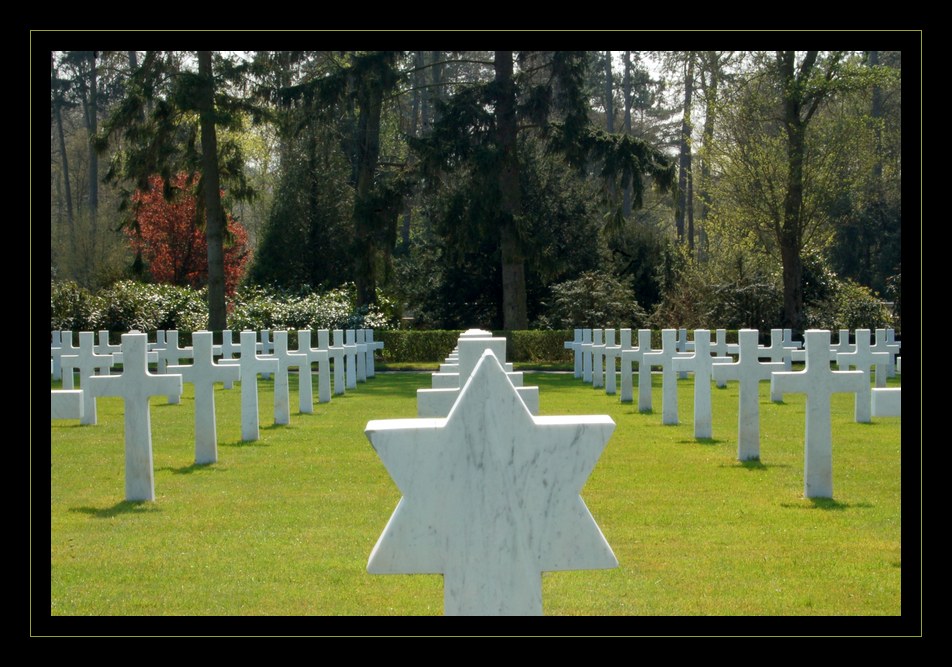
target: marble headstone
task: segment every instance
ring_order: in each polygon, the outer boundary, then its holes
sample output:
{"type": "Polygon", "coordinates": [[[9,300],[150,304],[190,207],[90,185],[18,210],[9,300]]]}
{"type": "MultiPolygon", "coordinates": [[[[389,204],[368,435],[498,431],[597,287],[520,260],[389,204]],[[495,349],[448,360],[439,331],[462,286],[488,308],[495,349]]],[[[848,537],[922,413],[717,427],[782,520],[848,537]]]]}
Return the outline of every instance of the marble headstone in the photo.
{"type": "Polygon", "coordinates": [[[601,388],[603,385],[603,352],[605,345],[603,338],[603,329],[593,329],[592,334],[593,335],[591,348],[592,358],[592,384],[593,388],[601,388]]]}
{"type": "Polygon", "coordinates": [[[371,420],[364,431],[403,495],[367,561],[371,574],[438,573],[444,578],[444,612],[448,615],[542,615],[542,571],[614,568],[618,562],[579,494],[615,426],[608,416],[533,417],[526,409],[495,356],[486,351],[446,419],[371,420]]]}
{"type": "Polygon", "coordinates": [[[639,412],[652,412],[651,375],[650,364],[644,361],[644,355],[652,352],[651,345],[651,329],[638,329],[638,348],[623,350],[621,357],[621,365],[622,387],[620,401],[625,402],[633,401],[632,362],[638,362],[638,385],[639,391],[638,408],[639,412]]]}
{"type": "Polygon", "coordinates": [[[709,438],[713,437],[712,428],[711,383],[713,366],[717,363],[730,362],[730,357],[712,357],[710,353],[710,331],[705,329],[695,329],[694,334],[694,352],[689,356],[673,359],[673,366],[675,371],[694,371],[694,438],[709,438]]]}
{"type": "MultiPolygon", "coordinates": [[[[290,423],[290,407],[289,374],[290,367],[305,371],[309,365],[307,354],[292,353],[288,348],[288,332],[284,330],[276,330],[272,332],[273,338],[273,351],[272,356],[278,360],[279,365],[274,377],[274,424],[285,425],[290,423]]],[[[301,384],[304,380],[303,375],[307,375],[307,381],[310,382],[309,373],[299,374],[299,394],[301,384]]]]}
{"type": "MultiPolygon", "coordinates": [[[[334,373],[333,392],[336,395],[341,395],[345,393],[345,385],[344,350],[342,345],[330,345],[330,330],[322,329],[318,331],[318,349],[328,351],[328,357],[332,360],[334,373]]],[[[335,330],[335,339],[337,336],[339,330],[335,330]]]]}
{"type": "Polygon", "coordinates": [[[81,390],[84,394],[83,403],[83,414],[81,418],[81,423],[87,425],[97,425],[97,405],[95,397],[90,393],[88,378],[94,375],[99,370],[101,375],[108,375],[113,359],[112,354],[96,354],[94,350],[94,332],[79,332],[79,346],[75,355],[63,355],[61,359],[65,389],[72,389],[72,382],[74,369],[79,371],[81,390]],[[66,388],[68,378],[70,386],[66,388]]]}
{"type": "Polygon", "coordinates": [[[831,333],[827,330],[807,330],[805,334],[806,352],[806,365],[803,371],[793,372],[774,372],[771,380],[773,387],[783,393],[806,393],[805,455],[804,494],[806,498],[832,498],[832,426],[830,400],[833,393],[854,393],[862,390],[864,384],[868,386],[868,380],[861,371],[834,371],[830,369],[829,352],[831,333]]]}
{"type": "Polygon", "coordinates": [[[855,398],[855,421],[859,423],[869,423],[871,419],[871,392],[870,387],[871,375],[875,366],[875,379],[877,388],[885,387],[889,355],[885,352],[872,352],[870,344],[870,329],[857,329],[855,333],[856,337],[855,351],[836,354],[837,367],[841,370],[847,370],[851,367],[864,373],[866,382],[862,390],[857,392],[855,398]]]}
{"type": "Polygon", "coordinates": [[[83,413],[83,390],[51,390],[51,419],[82,419],[83,413]]]}
{"type": "Polygon", "coordinates": [[[126,501],[154,501],[154,481],[149,396],[182,394],[182,379],[179,374],[155,375],[148,372],[147,361],[147,334],[133,332],[122,335],[123,370],[121,375],[95,376],[89,378],[90,390],[94,397],[119,396],[124,400],[125,408],[124,426],[125,436],[125,481],[126,501]]]}
{"type": "Polygon", "coordinates": [[[582,329],[575,328],[573,334],[573,340],[564,342],[564,348],[572,350],[574,363],[573,365],[574,377],[581,380],[582,374],[582,355],[581,351],[582,335],[582,329]]]}
{"type": "Polygon", "coordinates": [[[240,379],[240,367],[232,364],[215,364],[213,354],[213,333],[208,331],[197,331],[192,334],[193,365],[171,365],[167,367],[170,373],[182,375],[182,381],[194,384],[195,464],[209,464],[217,461],[217,433],[214,391],[214,383],[228,380],[230,384],[240,379]]]}
{"type": "Polygon", "coordinates": [[[676,350],[677,343],[676,338],[677,332],[673,329],[663,329],[661,332],[662,346],[661,350],[645,353],[642,357],[642,362],[639,366],[639,375],[644,370],[650,372],[651,366],[660,366],[662,370],[662,423],[666,425],[678,425],[678,408],[676,376],[674,370],[673,361],[678,354],[676,350]]]}
{"type": "Polygon", "coordinates": [[[313,379],[310,369],[313,363],[318,363],[318,403],[327,403],[331,401],[330,367],[328,350],[311,347],[312,332],[308,330],[299,330],[298,335],[298,346],[297,353],[307,355],[307,369],[308,382],[302,378],[300,389],[300,412],[305,413],[313,413],[313,379]]]}
{"type": "Polygon", "coordinates": [[[871,407],[872,415],[879,417],[901,416],[901,388],[875,388],[871,390],[871,407]]]}
{"type": "Polygon", "coordinates": [[[259,439],[259,409],[257,376],[265,372],[274,373],[278,371],[279,363],[277,359],[257,355],[257,335],[255,331],[241,331],[240,336],[240,359],[225,360],[221,363],[238,365],[240,369],[241,387],[241,425],[242,441],[253,441],[259,439]]]}
{"type": "Polygon", "coordinates": [[[583,329],[582,342],[580,346],[582,353],[582,377],[584,383],[592,383],[592,368],[593,364],[592,359],[592,329],[583,329]]]}
{"type": "Polygon", "coordinates": [[[729,380],[739,380],[738,419],[738,460],[743,461],[760,459],[759,382],[765,380],[770,380],[772,372],[785,370],[783,362],[760,362],[758,358],[758,330],[743,329],[738,332],[739,345],[739,357],[736,363],[717,364],[713,368],[714,380],[722,380],[725,384],[729,380]]]}

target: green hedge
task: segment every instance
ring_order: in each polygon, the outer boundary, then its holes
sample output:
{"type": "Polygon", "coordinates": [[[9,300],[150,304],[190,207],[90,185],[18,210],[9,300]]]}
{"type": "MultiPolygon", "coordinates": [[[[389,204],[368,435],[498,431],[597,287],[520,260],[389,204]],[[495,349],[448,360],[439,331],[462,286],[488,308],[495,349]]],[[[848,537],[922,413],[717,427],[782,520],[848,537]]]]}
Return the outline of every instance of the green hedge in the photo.
{"type": "Polygon", "coordinates": [[[496,332],[495,335],[507,337],[507,361],[514,362],[564,362],[571,363],[573,359],[572,351],[564,348],[564,342],[573,340],[573,330],[527,330],[505,331],[496,332]]]}
{"type": "MultiPolygon", "coordinates": [[[[461,330],[386,330],[375,332],[375,339],[384,342],[385,346],[381,354],[384,362],[441,362],[456,346],[461,330]]],[[[493,332],[494,336],[507,338],[507,362],[572,362],[571,351],[564,349],[564,342],[572,338],[572,330],[551,330],[529,331],[503,331],[493,332]]]]}
{"type": "Polygon", "coordinates": [[[383,330],[374,332],[374,339],[385,343],[381,354],[384,362],[441,362],[456,346],[461,330],[383,330]]]}

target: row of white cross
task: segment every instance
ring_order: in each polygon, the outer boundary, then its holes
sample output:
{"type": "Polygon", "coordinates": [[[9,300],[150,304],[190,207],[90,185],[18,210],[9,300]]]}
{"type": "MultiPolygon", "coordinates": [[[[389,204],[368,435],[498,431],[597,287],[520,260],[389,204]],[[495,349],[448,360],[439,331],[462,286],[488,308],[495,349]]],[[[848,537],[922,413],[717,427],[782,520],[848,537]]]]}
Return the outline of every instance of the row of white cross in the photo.
{"type": "MultiPolygon", "coordinates": [[[[800,349],[787,330],[772,329],[770,346],[758,346],[759,331],[749,329],[738,332],[738,345],[727,345],[725,330],[717,330],[715,344],[710,344],[710,330],[700,329],[694,331],[693,352],[688,353],[686,330],[662,329],[662,349],[651,350],[651,330],[639,330],[638,347],[631,346],[631,329],[621,329],[621,345],[614,345],[614,330],[606,330],[603,343],[601,330],[576,329],[573,341],[566,342],[565,347],[575,352],[575,375],[599,388],[605,362],[605,393],[615,394],[615,359],[620,359],[622,381],[621,402],[632,401],[632,362],[639,364],[639,412],[652,411],[650,368],[658,366],[662,372],[662,424],[678,425],[676,373],[694,372],[694,434],[696,438],[712,438],[711,397],[710,380],[724,387],[728,380],[739,380],[738,439],[738,459],[744,461],[760,458],[758,382],[771,380],[771,400],[782,401],[783,393],[805,393],[807,397],[807,422],[805,442],[805,496],[810,497],[832,497],[830,395],[837,392],[855,393],[855,421],[868,424],[877,397],[883,403],[894,396],[897,405],[899,390],[880,389],[880,397],[870,391],[871,368],[876,367],[876,387],[884,387],[886,378],[894,369],[894,360],[901,347],[885,329],[876,330],[876,345],[870,345],[870,330],[856,330],[856,344],[849,344],[849,330],[839,330],[839,342],[832,347],[830,331],[814,330],[806,331],[806,349],[800,349]],[[803,372],[790,372],[793,360],[806,362],[803,372]],[[840,369],[853,367],[855,371],[831,371],[830,361],[835,361],[840,369]]],[[[898,410],[898,406],[882,408],[887,411],[898,410]]]]}
{"type": "Polygon", "coordinates": [[[195,385],[195,428],[196,464],[217,462],[217,437],[213,385],[219,381],[229,389],[234,381],[242,379],[241,418],[242,440],[250,441],[259,439],[257,375],[274,374],[274,417],[276,425],[290,423],[288,370],[298,368],[300,413],[313,413],[311,364],[318,363],[319,402],[331,401],[329,360],[334,359],[334,392],[338,394],[375,375],[373,355],[384,343],[373,341],[372,330],[334,330],[337,346],[330,346],[328,330],[318,330],[318,348],[311,348],[311,331],[298,331],[298,350],[288,350],[288,331],[274,331],[272,342],[263,330],[260,343],[254,331],[241,331],[239,346],[234,345],[230,331],[223,332],[223,346],[213,345],[213,333],[205,331],[192,333],[193,347],[179,347],[177,331],[162,332],[156,343],[149,344],[146,333],[132,332],[122,335],[121,346],[109,346],[107,332],[100,332],[100,353],[93,342],[93,332],[79,332],[79,346],[74,348],[72,332],[54,332],[51,348],[51,370],[54,374],[58,358],[65,390],[51,390],[51,418],[80,418],[82,424],[96,424],[96,397],[117,395],[125,400],[126,500],[154,500],[149,396],[166,395],[170,403],[179,403],[183,381],[195,385]],[[74,369],[80,371],[81,390],[72,389],[74,369]],[[112,365],[122,363],[122,375],[109,375],[112,365]],[[156,363],[159,374],[151,374],[147,364],[156,363]],[[191,365],[178,365],[182,359],[192,359],[191,365]],[[223,356],[217,364],[215,354],[223,356]]]}
{"type": "Polygon", "coordinates": [[[491,332],[479,329],[470,329],[461,334],[456,347],[440,366],[439,371],[431,375],[431,389],[417,389],[417,417],[446,417],[455,402],[466,381],[472,374],[478,361],[486,350],[490,350],[502,365],[508,379],[531,414],[537,415],[539,411],[539,388],[523,386],[523,372],[514,372],[512,364],[506,362],[506,337],[493,337],[491,332]]]}

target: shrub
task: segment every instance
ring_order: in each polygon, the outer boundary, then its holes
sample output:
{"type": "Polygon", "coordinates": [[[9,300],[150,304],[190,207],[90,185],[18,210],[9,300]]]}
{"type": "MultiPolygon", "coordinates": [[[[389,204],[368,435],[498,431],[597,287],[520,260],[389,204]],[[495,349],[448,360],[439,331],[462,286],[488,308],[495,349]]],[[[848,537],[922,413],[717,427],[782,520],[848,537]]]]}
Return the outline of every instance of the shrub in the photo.
{"type": "Polygon", "coordinates": [[[648,318],[637,302],[633,290],[616,277],[604,272],[593,271],[581,274],[578,278],[553,285],[551,289],[551,302],[539,324],[546,328],[562,329],[580,327],[617,327],[635,328],[644,325],[648,318]]]}
{"type": "Polygon", "coordinates": [[[384,342],[382,357],[384,361],[395,362],[425,362],[442,361],[456,346],[459,336],[462,332],[458,330],[429,330],[425,331],[411,330],[386,330],[375,333],[375,339],[384,342]]]}
{"type": "Polygon", "coordinates": [[[507,337],[507,361],[518,362],[570,362],[573,358],[572,351],[564,348],[564,343],[573,339],[573,330],[522,330],[499,332],[494,335],[507,337]]]}
{"type": "Polygon", "coordinates": [[[51,330],[63,330],[76,331],[80,330],[93,331],[98,329],[103,316],[103,301],[73,281],[51,281],[51,330]]]}
{"type": "Polygon", "coordinates": [[[854,331],[859,328],[872,329],[892,326],[892,319],[888,308],[878,295],[869,288],[848,279],[835,281],[827,299],[811,305],[806,311],[810,327],[834,330],[842,328],[854,331]]]}
{"type": "Polygon", "coordinates": [[[207,328],[207,306],[204,289],[198,290],[170,285],[150,284],[127,280],[115,283],[101,293],[103,304],[102,328],[112,331],[128,331],[134,329],[142,331],[153,331],[157,329],[177,329],[186,333],[207,328]]]}
{"type": "Polygon", "coordinates": [[[254,287],[244,287],[239,289],[230,302],[229,326],[234,330],[287,329],[348,329],[365,328],[384,329],[395,325],[399,316],[393,315],[395,308],[390,299],[378,294],[380,305],[355,307],[356,291],[352,283],[323,293],[289,291],[276,288],[254,287]]]}

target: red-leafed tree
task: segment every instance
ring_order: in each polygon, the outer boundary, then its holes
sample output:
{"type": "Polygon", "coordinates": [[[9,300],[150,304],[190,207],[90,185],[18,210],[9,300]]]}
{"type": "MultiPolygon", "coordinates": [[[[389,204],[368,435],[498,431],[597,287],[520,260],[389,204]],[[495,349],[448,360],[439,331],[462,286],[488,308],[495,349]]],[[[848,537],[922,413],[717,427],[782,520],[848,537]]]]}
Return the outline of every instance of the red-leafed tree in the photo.
{"type": "MultiPolygon", "coordinates": [[[[208,256],[206,235],[201,225],[199,201],[195,194],[197,175],[189,176],[183,172],[171,178],[172,198],[165,198],[163,180],[158,174],[149,178],[150,186],[147,191],[138,190],[133,197],[136,225],[126,230],[133,249],[140,254],[155,282],[195,287],[200,287],[208,283],[208,256]]],[[[247,234],[243,226],[226,214],[226,240],[224,253],[225,291],[232,293],[243,275],[251,255],[247,247],[247,234]]]]}

